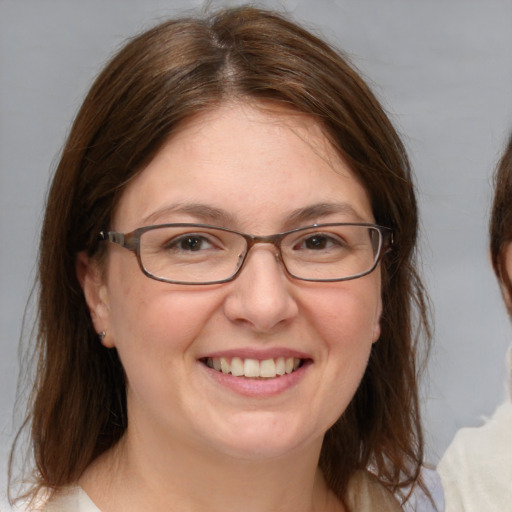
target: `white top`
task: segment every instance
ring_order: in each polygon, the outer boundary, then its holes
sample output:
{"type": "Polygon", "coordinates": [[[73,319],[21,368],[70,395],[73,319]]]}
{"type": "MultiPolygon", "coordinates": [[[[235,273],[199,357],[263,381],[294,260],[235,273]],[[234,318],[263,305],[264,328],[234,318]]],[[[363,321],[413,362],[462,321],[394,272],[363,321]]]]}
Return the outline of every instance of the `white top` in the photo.
{"type": "MultiPolygon", "coordinates": [[[[401,508],[398,502],[388,490],[365,472],[359,470],[351,480],[349,486],[347,499],[350,511],[365,512],[401,512],[401,508]]],[[[79,486],[74,486],[61,491],[48,502],[42,509],[43,512],[101,512],[99,508],[95,505],[86,493],[79,486]]]]}
{"type": "MultiPolygon", "coordinates": [[[[422,472],[424,480],[435,501],[434,506],[420,489],[415,489],[412,495],[403,508],[399,504],[400,500],[392,495],[389,491],[366,472],[362,471],[356,472],[349,484],[347,499],[349,510],[359,512],[444,512],[444,505],[443,496],[438,474],[434,471],[423,468],[422,472]]],[[[61,491],[42,507],[35,509],[44,512],[101,512],[81,487],[73,486],[61,491]]]]}
{"type": "MultiPolygon", "coordinates": [[[[435,501],[434,506],[421,490],[416,490],[402,509],[386,490],[378,484],[374,483],[370,486],[381,487],[377,490],[368,490],[368,483],[366,478],[362,478],[364,490],[360,488],[361,482],[355,485],[354,479],[350,485],[348,499],[351,507],[358,511],[375,511],[375,501],[379,503],[379,512],[387,511],[396,512],[400,511],[407,512],[444,512],[444,505],[443,496],[438,474],[432,470],[424,469],[422,471],[424,480],[435,501]]],[[[46,504],[35,508],[43,512],[101,512],[80,486],[70,487],[46,504]]]]}
{"type": "Polygon", "coordinates": [[[75,486],[77,487],[70,487],[64,491],[59,492],[57,496],[45,505],[42,512],[101,512],[100,510],[93,502],[81,487],[75,486]]]}
{"type": "MultiPolygon", "coordinates": [[[[459,430],[439,464],[438,471],[441,477],[445,494],[446,512],[512,512],[512,400],[510,399],[496,409],[492,417],[480,428],[464,428],[459,430]]],[[[512,387],[512,346],[508,353],[509,380],[512,387]]]]}

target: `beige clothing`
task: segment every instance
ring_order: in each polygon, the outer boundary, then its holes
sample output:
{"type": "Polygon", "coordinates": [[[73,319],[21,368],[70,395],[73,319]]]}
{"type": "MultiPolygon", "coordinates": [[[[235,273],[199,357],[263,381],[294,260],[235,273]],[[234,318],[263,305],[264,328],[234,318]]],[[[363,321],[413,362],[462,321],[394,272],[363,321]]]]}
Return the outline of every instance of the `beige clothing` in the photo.
{"type": "Polygon", "coordinates": [[[359,471],[354,476],[349,483],[347,495],[347,506],[349,512],[401,512],[402,508],[392,493],[374,478],[364,471],[359,471]]]}
{"type": "Polygon", "coordinates": [[[101,512],[99,508],[95,505],[89,497],[81,487],[75,486],[77,487],[71,487],[61,492],[46,504],[42,511],[43,512],[101,512]]]}
{"type": "Polygon", "coordinates": [[[438,465],[438,471],[441,477],[446,499],[446,512],[512,512],[512,346],[508,354],[510,396],[508,400],[496,409],[493,415],[483,426],[476,428],[464,428],[458,431],[454,439],[438,465]]]}
{"type": "MultiPolygon", "coordinates": [[[[349,485],[347,500],[350,512],[401,512],[402,508],[392,494],[377,481],[366,473],[361,471],[356,474],[352,479],[349,485]]],[[[43,508],[43,512],[101,512],[100,510],[80,487],[72,487],[62,492],[55,497],[43,508]]]]}
{"type": "Polygon", "coordinates": [[[438,466],[438,471],[441,476],[446,500],[446,512],[512,512],[512,402],[506,402],[497,409],[491,419],[484,426],[477,428],[466,428],[459,430],[438,466]]]}

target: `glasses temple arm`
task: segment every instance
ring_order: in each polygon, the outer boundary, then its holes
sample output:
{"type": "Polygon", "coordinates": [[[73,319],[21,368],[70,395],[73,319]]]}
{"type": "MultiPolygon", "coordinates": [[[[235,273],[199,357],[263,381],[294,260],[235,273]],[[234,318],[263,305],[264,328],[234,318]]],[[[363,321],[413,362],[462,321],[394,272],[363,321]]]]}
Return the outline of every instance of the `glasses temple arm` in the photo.
{"type": "Polygon", "coordinates": [[[126,239],[124,233],[115,232],[111,231],[101,231],[98,236],[99,241],[109,241],[117,244],[123,247],[127,247],[126,239]]]}

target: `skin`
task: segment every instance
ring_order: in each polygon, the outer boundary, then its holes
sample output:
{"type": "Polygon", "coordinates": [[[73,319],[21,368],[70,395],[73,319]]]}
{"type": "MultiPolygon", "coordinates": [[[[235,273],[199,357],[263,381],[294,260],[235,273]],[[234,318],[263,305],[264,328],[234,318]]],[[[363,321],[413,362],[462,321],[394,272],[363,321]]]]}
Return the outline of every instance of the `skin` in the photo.
{"type": "MultiPolygon", "coordinates": [[[[508,277],[512,276],[512,243],[508,243],[508,244],[504,250],[505,252],[505,256],[504,260],[505,266],[504,271],[508,277]]],[[[512,299],[506,287],[502,286],[504,300],[508,311],[511,312],[512,310],[512,299]]]]}
{"type": "MultiPolygon", "coordinates": [[[[241,274],[234,281],[218,285],[196,286],[175,285],[151,280],[141,273],[134,254],[112,243],[104,270],[81,254],[77,269],[97,332],[107,331],[103,344],[117,348],[127,375],[128,428],[120,443],[92,464],[79,482],[102,511],[161,510],[191,511],[271,510],[280,511],[344,510],[341,504],[328,489],[317,466],[323,435],[347,407],[364,373],[372,344],[380,335],[381,294],[379,269],[364,277],[346,282],[310,283],[291,278],[284,272],[271,245],[261,244],[252,248],[241,274]],[[282,385],[236,380],[228,383],[200,360],[213,354],[239,354],[261,359],[289,352],[308,359],[309,364],[282,385]]],[[[270,105],[230,103],[187,122],[125,191],[119,202],[112,228],[125,233],[144,225],[174,222],[212,223],[252,234],[267,235],[305,225],[324,222],[374,222],[372,211],[365,189],[328,143],[319,126],[311,119],[270,105]],[[301,209],[302,219],[291,215],[301,209]]]]}

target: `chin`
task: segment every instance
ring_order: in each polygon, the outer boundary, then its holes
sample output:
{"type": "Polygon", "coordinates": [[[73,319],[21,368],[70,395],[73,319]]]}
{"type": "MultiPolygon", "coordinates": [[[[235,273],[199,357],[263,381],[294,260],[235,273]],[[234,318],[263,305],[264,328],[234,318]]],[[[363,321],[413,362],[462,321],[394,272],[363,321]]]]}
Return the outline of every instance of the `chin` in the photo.
{"type": "MultiPolygon", "coordinates": [[[[260,417],[258,421],[255,417],[251,417],[249,421],[239,421],[226,430],[222,436],[216,436],[215,445],[218,450],[231,457],[249,461],[261,461],[267,459],[273,459],[288,456],[315,443],[320,447],[323,439],[323,433],[315,434],[303,428],[299,428],[296,422],[287,421],[267,415],[264,419],[260,417]]],[[[224,429],[216,429],[216,433],[220,434],[224,429]]]]}

